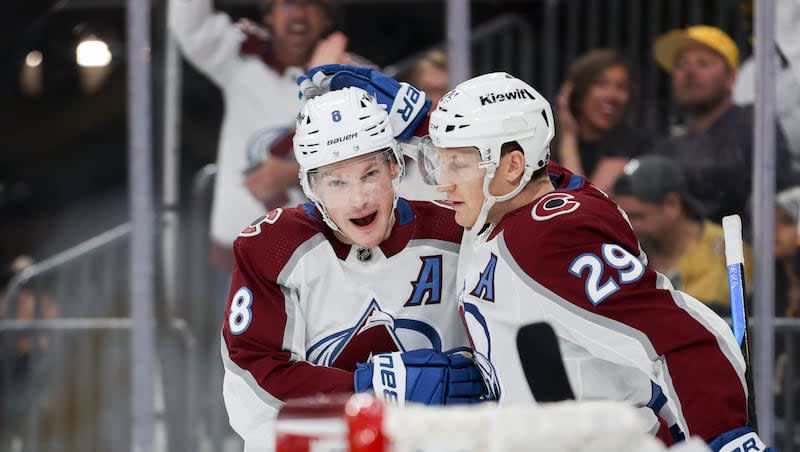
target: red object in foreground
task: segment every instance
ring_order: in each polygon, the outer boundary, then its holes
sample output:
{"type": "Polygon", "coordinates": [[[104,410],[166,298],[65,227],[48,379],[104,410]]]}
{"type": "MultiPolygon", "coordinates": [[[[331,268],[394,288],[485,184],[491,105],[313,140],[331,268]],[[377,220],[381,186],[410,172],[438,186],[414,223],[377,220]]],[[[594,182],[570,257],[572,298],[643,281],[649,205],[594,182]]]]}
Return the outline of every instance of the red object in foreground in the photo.
{"type": "Polygon", "coordinates": [[[350,447],[350,452],[383,452],[388,450],[388,443],[383,431],[384,406],[379,400],[369,394],[356,394],[349,400],[345,409],[348,429],[348,440],[350,447]]]}
{"type": "Polygon", "coordinates": [[[286,433],[279,433],[276,437],[276,452],[310,452],[312,444],[320,438],[310,435],[286,433]]]}
{"type": "Polygon", "coordinates": [[[388,442],[382,430],[384,411],[382,403],[371,394],[335,394],[317,396],[287,401],[279,413],[276,425],[276,452],[322,452],[347,450],[351,452],[383,452],[388,450],[388,442]]]}

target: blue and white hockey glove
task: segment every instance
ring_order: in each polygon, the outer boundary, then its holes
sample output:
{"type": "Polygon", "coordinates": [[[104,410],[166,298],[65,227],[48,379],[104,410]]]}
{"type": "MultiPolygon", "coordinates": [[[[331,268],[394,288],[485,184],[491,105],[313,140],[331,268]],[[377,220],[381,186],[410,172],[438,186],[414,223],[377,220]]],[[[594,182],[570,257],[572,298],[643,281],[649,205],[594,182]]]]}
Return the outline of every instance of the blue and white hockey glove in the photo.
{"type": "Polygon", "coordinates": [[[377,70],[367,67],[362,67],[334,64],[329,64],[311,68],[307,74],[298,78],[297,82],[300,87],[300,98],[309,98],[346,87],[357,87],[365,90],[374,96],[379,104],[387,105],[390,123],[397,139],[406,140],[412,137],[429,110],[432,102],[427,100],[424,92],[405,82],[399,82],[377,70]]]}
{"type": "Polygon", "coordinates": [[[423,349],[406,352],[383,353],[372,357],[369,363],[359,363],[354,375],[355,388],[356,392],[374,391],[378,398],[402,405],[407,401],[430,405],[465,404],[482,402],[484,391],[481,374],[473,363],[471,354],[468,349],[460,348],[441,353],[431,349],[423,349]]]}
{"type": "Polygon", "coordinates": [[[713,440],[708,445],[713,452],[755,451],[764,452],[776,452],[776,449],[766,446],[754,430],[749,427],[740,427],[722,434],[713,440]]]}

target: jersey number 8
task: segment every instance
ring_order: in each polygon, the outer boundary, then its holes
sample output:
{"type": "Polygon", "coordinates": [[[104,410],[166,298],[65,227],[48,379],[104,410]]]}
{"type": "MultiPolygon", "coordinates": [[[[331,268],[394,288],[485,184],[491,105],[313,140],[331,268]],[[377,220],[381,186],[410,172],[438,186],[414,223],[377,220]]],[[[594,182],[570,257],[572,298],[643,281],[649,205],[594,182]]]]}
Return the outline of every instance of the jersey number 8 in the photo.
{"type": "Polygon", "coordinates": [[[234,295],[231,304],[228,319],[228,323],[231,334],[238,335],[244,333],[249,326],[252,320],[252,314],[251,307],[253,300],[252,292],[246,287],[241,287],[234,295]]]}
{"type": "Polygon", "coordinates": [[[585,283],[585,289],[587,297],[592,304],[596,306],[603,302],[606,298],[619,290],[620,285],[630,284],[641,278],[644,273],[645,265],[635,256],[617,244],[603,244],[601,250],[601,257],[591,253],[582,254],[572,261],[569,268],[570,274],[582,279],[583,271],[588,268],[588,273],[585,283]],[[617,270],[616,280],[613,274],[608,278],[606,282],[601,284],[601,280],[604,272],[605,264],[617,270]]]}

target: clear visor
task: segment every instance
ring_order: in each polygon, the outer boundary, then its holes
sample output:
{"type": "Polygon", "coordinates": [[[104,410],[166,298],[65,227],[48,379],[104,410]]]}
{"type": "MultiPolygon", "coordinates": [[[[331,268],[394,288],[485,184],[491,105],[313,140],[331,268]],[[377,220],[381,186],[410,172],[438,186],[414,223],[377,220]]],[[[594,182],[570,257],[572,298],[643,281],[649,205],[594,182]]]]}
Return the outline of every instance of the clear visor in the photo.
{"type": "Polygon", "coordinates": [[[393,153],[391,149],[380,151],[319,168],[308,172],[307,177],[313,196],[327,209],[340,209],[345,208],[358,209],[362,206],[373,204],[378,204],[381,200],[394,196],[393,179],[397,177],[399,169],[393,158],[393,153]]]}
{"type": "Polygon", "coordinates": [[[424,137],[417,148],[416,157],[412,156],[419,166],[422,177],[425,183],[430,185],[441,186],[455,185],[483,178],[486,173],[485,164],[481,161],[479,150],[475,147],[445,148],[437,148],[428,137],[424,137]]]}

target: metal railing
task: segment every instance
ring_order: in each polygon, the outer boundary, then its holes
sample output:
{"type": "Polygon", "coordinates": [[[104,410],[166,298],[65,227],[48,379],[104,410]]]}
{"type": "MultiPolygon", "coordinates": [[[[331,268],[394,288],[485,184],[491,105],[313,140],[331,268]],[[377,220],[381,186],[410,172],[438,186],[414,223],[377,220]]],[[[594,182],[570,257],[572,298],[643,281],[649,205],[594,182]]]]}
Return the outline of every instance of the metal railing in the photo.
{"type": "MultiPolygon", "coordinates": [[[[128,315],[127,286],[128,249],[131,225],[122,224],[25,269],[13,277],[4,293],[5,307],[0,314],[1,381],[3,390],[0,396],[0,451],[127,450],[131,445],[130,375],[131,358],[130,335],[133,323],[128,315]]],[[[156,414],[162,428],[164,441],[169,438],[171,450],[195,450],[193,445],[197,438],[194,371],[195,339],[184,320],[162,318],[159,348],[162,358],[158,373],[153,377],[163,389],[154,394],[160,408],[156,414]]]]}

